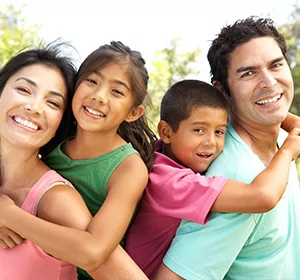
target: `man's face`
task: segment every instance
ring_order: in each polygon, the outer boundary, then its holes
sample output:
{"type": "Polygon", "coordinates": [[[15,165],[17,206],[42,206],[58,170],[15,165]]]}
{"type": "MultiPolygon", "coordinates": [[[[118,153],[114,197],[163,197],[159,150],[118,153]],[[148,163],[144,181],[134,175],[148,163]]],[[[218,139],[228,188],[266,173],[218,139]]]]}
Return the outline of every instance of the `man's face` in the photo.
{"type": "Polygon", "coordinates": [[[230,55],[230,65],[228,71],[228,84],[232,98],[233,118],[241,124],[256,126],[267,126],[278,125],[285,119],[292,101],[294,92],[292,75],[289,67],[276,41],[270,37],[259,37],[251,40],[237,47],[230,55]]]}

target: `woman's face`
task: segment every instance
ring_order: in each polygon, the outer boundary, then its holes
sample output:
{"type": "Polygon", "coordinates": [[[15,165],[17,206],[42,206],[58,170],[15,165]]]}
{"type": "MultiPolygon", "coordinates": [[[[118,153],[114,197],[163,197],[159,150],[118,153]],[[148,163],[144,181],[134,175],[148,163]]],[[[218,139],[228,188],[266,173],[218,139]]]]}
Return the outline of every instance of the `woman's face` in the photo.
{"type": "Polygon", "coordinates": [[[0,101],[0,127],[1,141],[8,142],[19,147],[25,147],[28,149],[38,149],[48,143],[55,134],[60,123],[66,106],[67,94],[67,89],[61,72],[57,69],[41,64],[34,64],[21,69],[9,78],[1,94],[0,101]]]}

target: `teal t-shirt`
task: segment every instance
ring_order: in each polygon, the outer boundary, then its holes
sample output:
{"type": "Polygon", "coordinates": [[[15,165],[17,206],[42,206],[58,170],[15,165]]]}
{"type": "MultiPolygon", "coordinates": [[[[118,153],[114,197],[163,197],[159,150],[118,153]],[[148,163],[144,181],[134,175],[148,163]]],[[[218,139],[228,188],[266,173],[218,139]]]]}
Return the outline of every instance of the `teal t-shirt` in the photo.
{"type": "MultiPolygon", "coordinates": [[[[261,279],[274,279],[287,280],[300,279],[300,193],[297,170],[292,162],[287,187],[283,196],[275,208],[265,214],[216,213],[212,213],[206,225],[202,225],[183,220],[178,230],[170,248],[164,259],[164,263],[172,270],[185,279],[219,279],[234,279],[238,280],[261,279]]],[[[229,124],[224,150],[209,168],[206,176],[222,175],[233,179],[250,183],[265,167],[261,161],[244,142],[229,124]]],[[[284,131],[280,131],[278,142],[280,146],[287,135],[284,131]]]]}
{"type": "MultiPolygon", "coordinates": [[[[107,184],[111,175],[121,162],[130,155],[138,153],[132,146],[130,142],[104,155],[90,159],[82,160],[73,160],[63,153],[61,150],[62,143],[43,159],[46,164],[72,183],[76,189],[82,196],[88,208],[93,216],[96,214],[102,205],[107,195],[107,184]]],[[[78,269],[79,279],[92,279],[85,271],[78,269]]]]}

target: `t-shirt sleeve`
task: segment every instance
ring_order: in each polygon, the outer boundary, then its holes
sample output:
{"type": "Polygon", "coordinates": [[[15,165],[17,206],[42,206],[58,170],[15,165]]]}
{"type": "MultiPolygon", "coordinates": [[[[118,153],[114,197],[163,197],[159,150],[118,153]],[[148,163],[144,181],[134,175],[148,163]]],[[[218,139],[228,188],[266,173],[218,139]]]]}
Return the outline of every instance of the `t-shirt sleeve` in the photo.
{"type": "Polygon", "coordinates": [[[204,280],[211,279],[223,279],[227,272],[250,235],[255,225],[254,219],[252,215],[245,214],[241,215],[236,213],[228,213],[224,214],[216,213],[212,213],[208,223],[204,226],[189,221],[183,220],[169,249],[163,260],[164,264],[177,274],[186,279],[204,280]]]}
{"type": "Polygon", "coordinates": [[[146,195],[149,202],[156,212],[165,215],[181,219],[184,219],[203,224],[207,221],[209,212],[212,206],[228,179],[222,176],[218,176],[207,178],[199,174],[195,174],[191,169],[182,169],[175,172],[164,181],[160,175],[160,173],[150,175],[152,181],[158,180],[159,184],[149,184],[146,190],[146,195]]]}

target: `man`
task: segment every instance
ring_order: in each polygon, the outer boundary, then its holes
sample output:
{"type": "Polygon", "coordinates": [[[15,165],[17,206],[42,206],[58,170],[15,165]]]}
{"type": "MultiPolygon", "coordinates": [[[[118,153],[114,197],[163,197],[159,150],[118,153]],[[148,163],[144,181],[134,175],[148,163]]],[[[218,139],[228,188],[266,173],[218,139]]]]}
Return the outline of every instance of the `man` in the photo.
{"type": "MultiPolygon", "coordinates": [[[[283,37],[274,26],[273,21],[268,19],[250,17],[223,28],[210,47],[208,54],[213,84],[221,89],[230,98],[231,108],[230,121],[226,137],[226,143],[223,151],[210,167],[205,176],[222,175],[249,183],[263,169],[268,165],[276,151],[283,141],[286,135],[280,128],[281,123],[286,117],[293,98],[293,81],[288,63],[286,42],[283,37]]],[[[178,230],[170,248],[158,273],[157,279],[239,279],[300,279],[300,192],[296,167],[292,164],[286,191],[275,208],[265,214],[213,213],[205,226],[183,220],[178,230]]]]}

